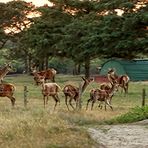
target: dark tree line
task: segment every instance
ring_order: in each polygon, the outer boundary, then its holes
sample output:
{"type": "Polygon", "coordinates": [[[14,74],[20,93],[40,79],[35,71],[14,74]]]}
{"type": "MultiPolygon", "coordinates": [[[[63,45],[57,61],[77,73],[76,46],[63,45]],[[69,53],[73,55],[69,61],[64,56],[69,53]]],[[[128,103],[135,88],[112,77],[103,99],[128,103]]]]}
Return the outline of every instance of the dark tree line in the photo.
{"type": "Polygon", "coordinates": [[[82,1],[78,0],[50,0],[53,4],[52,8],[46,5],[41,7],[36,7],[31,3],[27,3],[23,1],[14,1],[6,3],[0,3],[0,48],[2,48],[6,45],[7,41],[11,41],[13,43],[6,57],[10,59],[23,60],[26,66],[26,71],[30,71],[31,65],[32,63],[36,63],[40,69],[47,69],[50,58],[55,57],[63,57],[71,59],[74,61],[76,67],[80,70],[80,65],[84,64],[85,70],[85,76],[89,78],[90,61],[95,58],[109,58],[114,57],[131,59],[136,57],[140,57],[142,54],[147,55],[148,47],[148,6],[146,0],[125,0],[121,1],[115,0],[110,1],[106,0],[86,0],[82,1]],[[28,17],[31,13],[35,15],[36,13],[36,17],[28,17]],[[119,16],[118,12],[123,12],[119,16]],[[7,33],[3,31],[7,29],[7,33]]]}

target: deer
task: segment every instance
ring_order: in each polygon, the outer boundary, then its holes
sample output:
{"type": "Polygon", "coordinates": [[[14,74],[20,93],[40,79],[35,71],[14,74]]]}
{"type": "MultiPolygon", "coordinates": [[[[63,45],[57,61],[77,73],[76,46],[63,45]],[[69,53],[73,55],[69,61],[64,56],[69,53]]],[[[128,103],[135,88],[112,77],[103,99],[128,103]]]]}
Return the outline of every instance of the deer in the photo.
{"type": "Polygon", "coordinates": [[[79,99],[80,95],[80,88],[81,90],[81,95],[85,90],[86,88],[90,83],[91,82],[94,80],[91,78],[87,78],[81,77],[83,81],[83,84],[81,88],[78,87],[70,84],[65,85],[63,89],[63,92],[65,96],[65,103],[67,107],[68,110],[70,110],[67,102],[69,98],[69,104],[72,108],[74,110],[77,108],[74,108],[73,104],[72,106],[72,101],[74,100],[76,104],[77,107],[77,103],[79,99]]]}
{"type": "MultiPolygon", "coordinates": [[[[93,109],[94,104],[97,100],[102,103],[103,102],[105,102],[105,111],[106,109],[106,105],[108,105],[113,111],[113,108],[111,104],[112,97],[113,97],[115,93],[118,89],[118,85],[114,85],[110,86],[106,84],[103,84],[99,87],[101,88],[91,89],[90,92],[90,97],[87,101],[86,110],[88,109],[88,106],[90,102],[92,102],[91,109],[92,111],[93,109]]],[[[101,103],[100,105],[99,103],[99,107],[102,109],[101,103]]]]}
{"type": "Polygon", "coordinates": [[[118,86],[119,84],[112,85],[112,84],[107,83],[103,83],[100,85],[100,89],[103,90],[105,90],[108,94],[109,92],[110,98],[110,105],[111,103],[112,97],[114,96],[115,92],[119,91],[118,90],[118,86]],[[112,93],[111,94],[111,92],[112,92],[112,93]]]}
{"type": "Polygon", "coordinates": [[[123,91],[124,89],[124,94],[125,96],[128,92],[129,83],[130,79],[128,75],[125,74],[125,75],[118,76],[115,72],[115,69],[112,68],[108,70],[108,74],[107,75],[108,79],[112,86],[113,85],[118,84],[118,86],[122,88],[123,91]]]}
{"type": "Polygon", "coordinates": [[[54,109],[54,111],[56,107],[58,102],[60,103],[60,100],[58,94],[59,90],[61,90],[61,88],[58,84],[54,82],[46,83],[45,80],[45,76],[41,76],[38,74],[36,74],[36,80],[37,84],[36,82],[37,85],[41,84],[41,89],[43,97],[44,104],[44,108],[45,108],[47,103],[48,103],[48,97],[51,96],[54,100],[55,102],[54,109]]]}
{"type": "Polygon", "coordinates": [[[0,85],[0,97],[8,97],[11,101],[12,106],[13,108],[15,104],[15,100],[16,100],[14,96],[13,96],[16,89],[14,85],[10,83],[3,83],[1,84],[0,85]]]}
{"type": "Polygon", "coordinates": [[[33,76],[34,74],[34,79],[37,84],[37,82],[36,78],[37,80],[36,75],[37,74],[41,76],[44,76],[45,78],[45,82],[47,82],[47,80],[52,80],[50,81],[55,82],[55,76],[57,72],[55,69],[51,68],[50,69],[39,71],[38,72],[35,70],[32,71],[33,76]]]}
{"type": "Polygon", "coordinates": [[[12,70],[12,65],[11,67],[10,63],[6,64],[5,65],[1,70],[0,68],[0,83],[2,83],[4,78],[7,74],[8,72],[12,70]]]}

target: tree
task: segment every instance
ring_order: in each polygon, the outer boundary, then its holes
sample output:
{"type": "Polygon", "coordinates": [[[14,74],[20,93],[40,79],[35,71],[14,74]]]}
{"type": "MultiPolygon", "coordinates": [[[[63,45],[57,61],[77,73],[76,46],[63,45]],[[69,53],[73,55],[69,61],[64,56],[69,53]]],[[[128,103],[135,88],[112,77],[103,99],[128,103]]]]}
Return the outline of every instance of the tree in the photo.
{"type": "MultiPolygon", "coordinates": [[[[138,0],[130,1],[132,0],[123,0],[121,3],[117,0],[108,1],[106,0],[95,1],[86,0],[82,1],[78,0],[51,0],[54,6],[50,7],[46,6],[40,7],[34,11],[39,11],[40,16],[36,18],[31,18],[32,24],[26,27],[26,29],[22,29],[21,25],[26,21],[26,13],[23,13],[26,8],[32,11],[31,7],[24,7],[23,11],[20,11],[20,1],[16,5],[18,9],[11,10],[13,15],[12,16],[7,12],[8,17],[11,21],[5,22],[3,18],[3,28],[6,23],[7,28],[12,26],[16,28],[20,28],[20,32],[14,33],[16,34],[11,33],[9,37],[14,37],[11,39],[18,39],[17,46],[19,45],[19,48],[15,49],[17,53],[17,58],[23,55],[34,61],[38,61],[41,69],[48,67],[48,62],[50,57],[56,56],[60,56],[70,58],[77,64],[75,65],[84,64],[85,66],[85,76],[89,78],[89,74],[90,60],[91,60],[97,57],[100,58],[106,58],[115,57],[126,58],[130,59],[139,56],[139,53],[147,53],[147,42],[148,44],[147,35],[147,26],[148,22],[147,18],[147,8],[146,1],[142,0],[140,4],[138,0]],[[17,17],[13,14],[21,12],[17,17]],[[118,14],[119,10],[122,14],[118,14]]],[[[1,31],[3,37],[5,37],[3,30],[1,31]]],[[[15,6],[15,2],[13,2],[11,6],[15,6]]],[[[9,10],[7,7],[7,11],[9,10]]]]}
{"type": "Polygon", "coordinates": [[[7,3],[0,3],[0,23],[1,23],[0,27],[2,31],[1,32],[2,36],[1,34],[1,43],[3,40],[3,47],[4,45],[9,49],[10,49],[7,54],[6,58],[10,60],[13,59],[20,59],[20,57],[23,61],[23,58],[21,57],[26,57],[24,53],[25,53],[29,52],[27,51],[22,50],[24,49],[22,45],[20,46],[23,48],[18,48],[18,47],[20,40],[24,33],[24,30],[26,30],[32,22],[32,20],[29,16],[30,14],[35,13],[35,7],[32,3],[28,3],[24,1],[11,1],[7,3]]]}
{"type": "Polygon", "coordinates": [[[146,12],[147,6],[145,7],[141,7],[141,8],[134,11],[133,10],[124,12],[124,14],[120,16],[113,14],[109,14],[103,17],[102,22],[99,27],[101,29],[99,35],[103,42],[103,46],[102,47],[104,51],[105,57],[109,58],[111,57],[115,57],[131,59],[136,57],[140,54],[138,53],[145,53],[146,49],[146,46],[148,43],[147,41],[148,37],[147,29],[148,21],[146,12]]]}
{"type": "Polygon", "coordinates": [[[34,22],[27,31],[25,35],[27,37],[25,37],[26,39],[24,40],[26,45],[30,48],[35,50],[35,55],[34,57],[36,62],[37,60],[40,67],[40,69],[44,69],[44,64],[46,69],[48,68],[48,63],[49,57],[57,56],[61,50],[56,47],[56,44],[59,40],[61,35],[61,31],[64,25],[71,21],[71,16],[66,13],[65,13],[58,9],[52,8],[47,6],[43,6],[43,7],[38,8],[38,10],[41,14],[41,16],[35,19],[34,18],[34,22]]]}

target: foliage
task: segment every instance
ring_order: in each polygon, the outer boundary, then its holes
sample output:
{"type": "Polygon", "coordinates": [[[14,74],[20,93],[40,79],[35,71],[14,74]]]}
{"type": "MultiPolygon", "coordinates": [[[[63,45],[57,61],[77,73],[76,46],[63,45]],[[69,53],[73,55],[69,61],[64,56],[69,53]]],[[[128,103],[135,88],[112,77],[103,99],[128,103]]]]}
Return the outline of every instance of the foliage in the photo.
{"type": "Polygon", "coordinates": [[[107,121],[105,121],[105,123],[110,124],[126,123],[130,123],[140,121],[146,119],[148,119],[148,106],[144,106],[146,107],[136,107],[132,109],[128,112],[127,113],[112,119],[107,121]]]}
{"type": "Polygon", "coordinates": [[[5,37],[3,37],[3,40],[7,49],[9,49],[6,57],[4,58],[11,60],[20,60],[21,57],[22,61],[25,59],[26,55],[25,53],[28,52],[28,48],[26,52],[23,47],[24,47],[22,44],[20,48],[19,46],[20,40],[24,33],[23,31],[28,28],[32,21],[31,20],[29,17],[30,13],[35,12],[35,7],[32,3],[28,3],[24,1],[11,1],[5,4],[3,3],[0,3],[1,10],[0,16],[1,20],[1,26],[0,26],[4,32],[5,37]]]}
{"type": "Polygon", "coordinates": [[[66,59],[63,58],[63,59],[58,58],[54,58],[50,60],[49,63],[49,67],[52,67],[57,70],[57,73],[62,73],[66,74],[71,73],[72,74],[73,69],[74,65],[73,61],[69,59],[64,58],[66,59]]]}
{"type": "Polygon", "coordinates": [[[24,60],[24,63],[38,62],[39,64],[48,66],[49,57],[65,57],[73,60],[75,64],[85,64],[86,75],[88,75],[90,67],[90,61],[97,57],[100,58],[106,58],[117,57],[131,59],[143,54],[147,55],[148,33],[147,27],[148,23],[147,14],[148,5],[146,0],[139,1],[137,0],[123,0],[121,3],[117,0],[107,1],[109,0],[91,1],[87,0],[83,1],[77,0],[50,0],[54,5],[50,7],[46,5],[38,8],[31,4],[23,1],[14,1],[6,3],[0,3],[0,14],[1,18],[0,33],[1,34],[0,41],[0,48],[4,45],[9,38],[15,45],[9,52],[7,58],[16,60],[20,59],[24,60]],[[27,17],[31,13],[37,13],[39,17],[31,18],[27,17]],[[7,34],[3,31],[7,28],[12,30],[7,34]],[[119,16],[118,12],[122,13],[119,16]]]}

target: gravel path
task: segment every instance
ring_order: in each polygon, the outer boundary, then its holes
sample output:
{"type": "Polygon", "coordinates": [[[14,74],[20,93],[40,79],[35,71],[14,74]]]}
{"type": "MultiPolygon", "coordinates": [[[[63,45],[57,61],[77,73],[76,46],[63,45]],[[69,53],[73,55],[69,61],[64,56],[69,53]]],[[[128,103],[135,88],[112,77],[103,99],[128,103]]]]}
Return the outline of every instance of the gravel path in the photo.
{"type": "Polygon", "coordinates": [[[89,128],[88,130],[91,136],[96,142],[100,144],[99,148],[148,148],[148,120],[146,120],[132,124],[116,125],[107,125],[101,126],[98,128],[89,128]]]}

